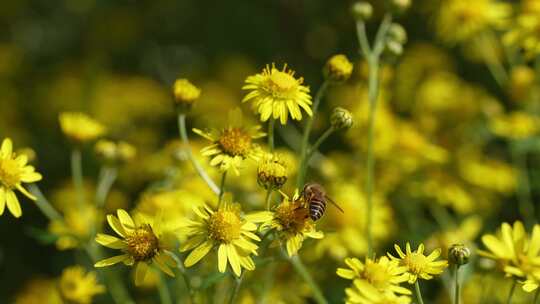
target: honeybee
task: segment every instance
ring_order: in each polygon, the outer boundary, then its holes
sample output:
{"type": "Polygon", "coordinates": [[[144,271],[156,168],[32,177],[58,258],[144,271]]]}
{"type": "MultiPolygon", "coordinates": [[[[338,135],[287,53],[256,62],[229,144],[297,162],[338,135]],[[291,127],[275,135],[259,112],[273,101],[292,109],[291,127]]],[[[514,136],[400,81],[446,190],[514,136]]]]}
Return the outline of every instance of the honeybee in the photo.
{"type": "Polygon", "coordinates": [[[301,193],[301,194],[309,210],[309,216],[313,221],[317,221],[324,215],[326,208],[327,201],[331,203],[343,213],[344,213],[343,209],[334,202],[331,198],[326,195],[326,191],[320,184],[314,183],[306,183],[301,193]]]}

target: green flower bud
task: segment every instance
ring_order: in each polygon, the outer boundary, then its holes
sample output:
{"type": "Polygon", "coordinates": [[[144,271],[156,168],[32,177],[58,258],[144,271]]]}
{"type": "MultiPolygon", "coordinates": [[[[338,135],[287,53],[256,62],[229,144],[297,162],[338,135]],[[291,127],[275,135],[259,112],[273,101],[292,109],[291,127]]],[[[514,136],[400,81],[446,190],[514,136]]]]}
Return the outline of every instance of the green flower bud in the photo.
{"type": "Polygon", "coordinates": [[[331,121],[331,125],[335,130],[347,129],[351,128],[353,124],[353,118],[351,113],[346,109],[339,107],[338,107],[333,110],[330,120],[331,121]]]}
{"type": "Polygon", "coordinates": [[[469,248],[462,244],[454,244],[449,248],[448,253],[448,257],[450,264],[460,266],[467,264],[469,260],[471,253],[469,248]]]}
{"type": "Polygon", "coordinates": [[[405,12],[411,5],[411,0],[388,0],[390,7],[395,13],[399,14],[405,12]]]}
{"type": "Polygon", "coordinates": [[[403,45],[407,42],[407,33],[405,29],[400,24],[396,23],[392,23],[389,28],[388,31],[388,36],[390,39],[395,41],[403,45]]]}
{"type": "Polygon", "coordinates": [[[397,57],[401,56],[403,52],[403,48],[402,44],[398,43],[399,42],[392,40],[390,40],[386,42],[385,50],[388,54],[392,56],[397,57]]]}
{"type": "Polygon", "coordinates": [[[351,8],[351,12],[352,12],[354,18],[358,21],[365,21],[370,19],[373,13],[373,8],[370,3],[364,2],[355,2],[351,8]]]}

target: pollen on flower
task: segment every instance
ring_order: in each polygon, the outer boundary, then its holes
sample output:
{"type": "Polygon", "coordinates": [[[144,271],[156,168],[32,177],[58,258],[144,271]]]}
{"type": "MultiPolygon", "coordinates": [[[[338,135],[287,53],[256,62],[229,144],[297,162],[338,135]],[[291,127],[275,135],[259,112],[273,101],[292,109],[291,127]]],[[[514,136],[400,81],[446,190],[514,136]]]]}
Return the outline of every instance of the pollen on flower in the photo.
{"type": "Polygon", "coordinates": [[[278,206],[275,211],[276,220],[280,223],[284,230],[288,230],[292,232],[297,233],[302,232],[306,224],[309,217],[309,211],[304,205],[301,200],[297,200],[291,203],[283,203],[278,206]]]}
{"type": "Polygon", "coordinates": [[[242,223],[238,213],[233,210],[219,210],[211,215],[209,222],[208,229],[210,238],[216,241],[220,242],[229,243],[236,239],[240,236],[242,223]]]}
{"type": "Polygon", "coordinates": [[[403,259],[402,263],[406,266],[407,266],[410,272],[418,274],[422,272],[428,262],[426,256],[423,256],[425,255],[414,252],[411,253],[404,258],[403,259]]]}
{"type": "Polygon", "coordinates": [[[246,155],[251,148],[252,139],[250,135],[241,128],[228,128],[223,130],[219,139],[218,138],[218,142],[221,147],[223,151],[230,155],[235,156],[239,155],[241,156],[246,155]]]}
{"type": "Polygon", "coordinates": [[[157,253],[159,249],[159,241],[157,237],[154,233],[150,225],[145,224],[141,226],[135,230],[132,234],[126,237],[127,246],[127,250],[132,257],[133,255],[134,261],[146,261],[154,257],[157,253]]]}
{"type": "Polygon", "coordinates": [[[267,83],[268,89],[274,96],[279,97],[290,92],[292,90],[296,89],[298,82],[291,74],[286,72],[285,67],[283,71],[276,71],[273,73],[267,71],[270,75],[267,83]]]}
{"type": "Polygon", "coordinates": [[[5,187],[10,189],[15,187],[20,181],[20,167],[15,159],[8,158],[6,159],[0,159],[0,181],[5,187]]]}
{"type": "Polygon", "coordinates": [[[382,289],[386,288],[392,278],[392,274],[388,272],[388,266],[378,263],[370,259],[367,259],[365,265],[364,272],[363,270],[362,276],[366,278],[368,282],[378,289],[382,289]]]}

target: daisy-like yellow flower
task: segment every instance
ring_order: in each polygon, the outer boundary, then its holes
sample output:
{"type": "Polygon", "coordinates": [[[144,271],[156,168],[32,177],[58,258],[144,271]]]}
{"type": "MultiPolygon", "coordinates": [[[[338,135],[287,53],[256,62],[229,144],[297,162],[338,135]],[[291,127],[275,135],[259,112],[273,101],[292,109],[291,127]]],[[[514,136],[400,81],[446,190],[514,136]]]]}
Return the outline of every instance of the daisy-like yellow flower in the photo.
{"type": "Polygon", "coordinates": [[[290,198],[284,195],[283,201],[273,211],[273,218],[271,222],[265,225],[277,231],[280,243],[285,243],[286,249],[289,256],[294,256],[302,246],[303,242],[306,238],[322,239],[324,236],[323,232],[316,230],[316,226],[314,221],[310,219],[307,205],[297,191],[291,200],[290,198]]]}
{"type": "Polygon", "coordinates": [[[482,242],[488,251],[479,250],[480,255],[496,261],[500,269],[504,271],[506,275],[521,279],[523,284],[522,288],[527,292],[531,292],[537,289],[540,284],[540,225],[534,225],[530,239],[521,222],[517,221],[511,226],[507,223],[502,224],[499,237],[490,234],[482,236],[482,242]]]}
{"type": "Polygon", "coordinates": [[[88,142],[94,140],[98,138],[106,133],[106,129],[103,125],[87,115],[83,113],[79,112],[64,112],[59,115],[59,121],[62,131],[68,138],[77,143],[83,143],[88,142]]]}
{"type": "Polygon", "coordinates": [[[258,246],[253,242],[261,240],[258,235],[254,233],[257,229],[256,223],[266,222],[271,219],[271,212],[259,212],[243,215],[239,204],[233,204],[226,202],[222,202],[222,206],[216,210],[214,210],[207,206],[193,208],[194,212],[199,217],[195,220],[187,220],[186,224],[180,228],[180,232],[186,234],[188,238],[180,247],[180,252],[184,252],[191,251],[184,261],[185,267],[191,267],[197,263],[210,252],[213,248],[217,248],[218,262],[218,271],[224,273],[229,263],[235,275],[240,276],[243,268],[247,270],[255,270],[255,265],[250,255],[257,255],[258,246]]]}
{"type": "Polygon", "coordinates": [[[92,299],[95,295],[100,294],[105,292],[105,287],[97,282],[97,276],[95,272],[86,272],[82,266],[72,266],[63,270],[59,283],[59,289],[62,299],[68,303],[79,304],[88,304],[92,303],[92,299]]]}
{"type": "Polygon", "coordinates": [[[400,266],[399,262],[395,260],[390,260],[388,257],[384,256],[377,259],[366,258],[365,263],[363,263],[356,258],[346,258],[345,262],[349,268],[338,268],[337,273],[340,277],[351,280],[357,281],[357,280],[366,282],[375,288],[379,292],[406,295],[410,295],[411,291],[408,289],[398,285],[408,280],[407,269],[405,266],[400,266]]]}
{"type": "Polygon", "coordinates": [[[310,116],[312,115],[311,104],[312,104],[309,87],[302,85],[304,78],[294,78],[294,71],[287,69],[287,65],[284,65],[283,70],[278,70],[273,63],[272,66],[266,66],[261,73],[247,77],[245,84],[242,89],[251,91],[243,98],[242,102],[253,101],[253,109],[260,114],[260,120],[264,122],[271,118],[280,120],[281,124],[286,124],[290,113],[292,119],[297,120],[302,120],[301,108],[310,116]]]}
{"type": "Polygon", "coordinates": [[[497,0],[477,0],[473,1],[463,0],[443,0],[440,5],[436,19],[436,25],[437,33],[441,40],[445,41],[452,44],[465,41],[475,37],[480,33],[490,27],[500,27],[504,25],[512,12],[511,5],[497,0]]]}
{"type": "Polygon", "coordinates": [[[435,261],[441,256],[441,250],[437,249],[427,256],[424,255],[424,245],[420,244],[417,250],[412,252],[410,243],[406,242],[406,250],[405,254],[398,245],[393,245],[400,258],[395,257],[388,253],[388,256],[393,260],[399,261],[400,265],[404,266],[408,269],[406,273],[408,277],[407,280],[409,284],[414,284],[418,278],[426,280],[432,279],[433,275],[437,275],[443,272],[448,265],[446,260],[435,261]]]}
{"type": "Polygon", "coordinates": [[[346,296],[347,294],[346,304],[407,304],[411,303],[411,298],[406,295],[397,295],[379,290],[372,285],[365,281],[359,280],[355,280],[350,288],[345,289],[346,296]]]}
{"type": "Polygon", "coordinates": [[[516,140],[525,139],[534,135],[537,134],[540,129],[540,120],[536,117],[527,113],[518,111],[510,113],[507,115],[499,115],[491,119],[489,126],[493,133],[502,137],[516,140]]]}
{"type": "Polygon", "coordinates": [[[119,255],[99,261],[93,266],[98,267],[103,267],[112,265],[122,262],[126,265],[135,267],[135,284],[139,286],[143,282],[148,269],[149,265],[155,265],[162,271],[170,276],[175,277],[170,267],[175,267],[176,263],[172,256],[171,248],[172,236],[161,224],[161,217],[159,213],[154,219],[147,219],[143,218],[135,222],[133,218],[123,209],[119,209],[116,216],[109,214],[107,220],[110,226],[121,238],[101,233],[97,234],[95,241],[105,247],[122,250],[123,254],[119,255]]]}
{"type": "Polygon", "coordinates": [[[219,167],[221,171],[225,172],[231,170],[237,175],[239,175],[239,170],[242,166],[244,160],[249,159],[258,161],[262,152],[260,148],[257,144],[253,143],[253,139],[264,137],[265,133],[261,132],[259,125],[253,127],[247,128],[243,125],[243,119],[240,109],[235,109],[229,113],[229,122],[226,128],[219,130],[214,129],[207,132],[197,129],[192,131],[213,143],[201,150],[202,155],[211,157],[210,165],[219,167]]]}
{"type": "Polygon", "coordinates": [[[42,179],[42,175],[36,172],[33,166],[27,165],[28,159],[26,155],[18,155],[13,152],[13,145],[11,139],[7,138],[2,141],[0,149],[0,215],[2,215],[5,209],[6,205],[11,214],[17,218],[21,216],[22,212],[19,201],[14,190],[18,190],[33,201],[37,199],[22,186],[23,183],[33,183],[42,179]]]}

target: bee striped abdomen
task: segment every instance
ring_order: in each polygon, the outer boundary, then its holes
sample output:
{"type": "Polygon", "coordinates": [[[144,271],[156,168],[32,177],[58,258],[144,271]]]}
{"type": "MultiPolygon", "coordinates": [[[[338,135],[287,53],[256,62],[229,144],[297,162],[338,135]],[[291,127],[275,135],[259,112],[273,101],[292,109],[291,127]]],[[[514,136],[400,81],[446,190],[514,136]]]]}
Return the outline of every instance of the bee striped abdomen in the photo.
{"type": "Polygon", "coordinates": [[[318,220],[324,215],[326,207],[326,202],[322,200],[318,200],[312,199],[309,205],[309,209],[310,217],[313,221],[317,221],[318,220]]]}

